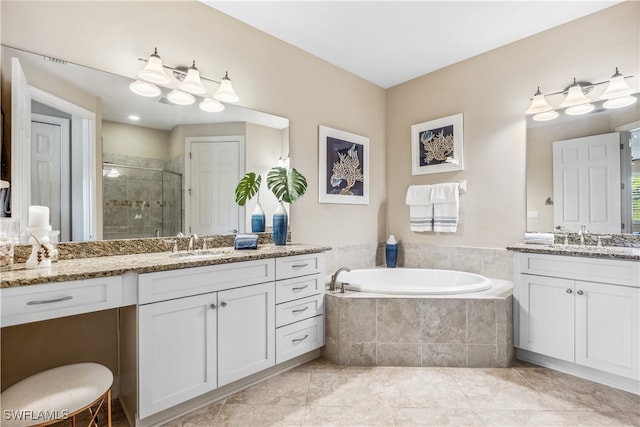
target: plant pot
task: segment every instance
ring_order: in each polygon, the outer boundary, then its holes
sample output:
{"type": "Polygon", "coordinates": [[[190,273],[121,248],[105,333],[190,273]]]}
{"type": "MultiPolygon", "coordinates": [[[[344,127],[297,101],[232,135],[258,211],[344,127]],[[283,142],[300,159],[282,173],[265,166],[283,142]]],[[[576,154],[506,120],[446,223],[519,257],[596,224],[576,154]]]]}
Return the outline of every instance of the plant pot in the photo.
{"type": "Polygon", "coordinates": [[[273,232],[274,244],[279,246],[286,245],[287,236],[288,228],[288,219],[286,211],[282,202],[280,202],[276,210],[273,215],[273,232]]]}
{"type": "Polygon", "coordinates": [[[251,216],[251,229],[252,233],[265,232],[265,214],[259,202],[258,202],[251,216]]]}

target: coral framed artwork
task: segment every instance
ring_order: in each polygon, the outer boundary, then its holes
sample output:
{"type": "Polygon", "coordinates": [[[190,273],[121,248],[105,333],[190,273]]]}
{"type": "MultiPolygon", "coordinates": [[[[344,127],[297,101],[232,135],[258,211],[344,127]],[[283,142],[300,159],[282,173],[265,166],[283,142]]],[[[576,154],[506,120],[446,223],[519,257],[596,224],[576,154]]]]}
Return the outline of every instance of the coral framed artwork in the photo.
{"type": "Polygon", "coordinates": [[[412,148],[412,175],[416,175],[445,172],[463,170],[463,113],[417,124],[411,126],[412,148]]]}
{"type": "Polygon", "coordinates": [[[319,125],[319,203],[369,204],[369,138],[319,125]]]}

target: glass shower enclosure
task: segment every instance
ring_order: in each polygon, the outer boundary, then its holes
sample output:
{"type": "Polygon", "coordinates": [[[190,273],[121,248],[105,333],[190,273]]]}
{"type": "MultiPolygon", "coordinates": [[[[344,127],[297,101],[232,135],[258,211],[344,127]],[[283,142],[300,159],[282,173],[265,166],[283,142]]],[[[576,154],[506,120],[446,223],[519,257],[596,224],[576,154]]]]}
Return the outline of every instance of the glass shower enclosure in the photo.
{"type": "Polygon", "coordinates": [[[164,169],[108,163],[103,163],[103,239],[118,239],[175,236],[182,231],[183,204],[182,199],[182,174],[164,169]]]}

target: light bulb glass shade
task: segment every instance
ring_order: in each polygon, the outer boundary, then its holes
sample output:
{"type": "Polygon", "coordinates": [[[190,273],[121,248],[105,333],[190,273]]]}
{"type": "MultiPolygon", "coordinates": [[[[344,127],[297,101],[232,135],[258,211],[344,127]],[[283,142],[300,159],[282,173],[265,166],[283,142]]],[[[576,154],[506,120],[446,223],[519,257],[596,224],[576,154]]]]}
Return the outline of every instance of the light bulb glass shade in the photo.
{"type": "Polygon", "coordinates": [[[540,92],[539,87],[536,93],[535,93],[531,104],[526,112],[527,115],[532,114],[536,114],[545,112],[553,110],[553,109],[547,102],[544,95],[540,92]]]}
{"type": "Polygon", "coordinates": [[[623,77],[616,69],[616,73],[610,80],[606,90],[601,96],[601,99],[609,99],[627,96],[634,92],[632,88],[628,86],[623,77]]]}
{"type": "Polygon", "coordinates": [[[194,104],[195,100],[194,96],[188,93],[177,90],[174,90],[167,95],[168,100],[173,103],[179,105],[189,105],[194,104]]]}
{"type": "Polygon", "coordinates": [[[129,85],[130,90],[136,94],[147,97],[155,97],[161,95],[161,89],[151,83],[141,80],[136,80],[129,85]]]}
{"type": "Polygon", "coordinates": [[[230,103],[239,101],[239,98],[233,89],[232,85],[227,72],[221,82],[220,86],[214,96],[218,100],[224,102],[228,102],[230,103]]]}
{"type": "Polygon", "coordinates": [[[199,105],[199,108],[204,111],[213,113],[222,111],[226,108],[225,107],[222,103],[214,99],[209,98],[205,98],[199,105]]]}
{"type": "Polygon", "coordinates": [[[201,81],[199,72],[195,65],[195,60],[192,66],[188,70],[187,74],[185,78],[178,86],[181,90],[197,95],[201,95],[207,92],[206,88],[201,81]]]}
{"type": "Polygon", "coordinates": [[[579,84],[576,83],[574,78],[574,83],[569,89],[567,95],[563,101],[560,105],[560,107],[570,107],[579,105],[589,103],[590,101],[584,94],[579,84]]]}
{"type": "Polygon", "coordinates": [[[629,95],[627,96],[614,98],[608,100],[603,103],[603,107],[607,109],[611,109],[622,108],[633,104],[637,102],[637,98],[633,96],[629,95]]]}
{"type": "Polygon", "coordinates": [[[536,121],[547,121],[552,120],[558,117],[559,113],[554,110],[553,110],[545,112],[539,113],[533,116],[532,119],[536,121]]]}
{"type": "Polygon", "coordinates": [[[149,82],[157,84],[166,84],[170,83],[171,79],[165,72],[162,63],[161,58],[157,55],[157,48],[154,53],[150,57],[146,65],[143,69],[138,72],[138,77],[149,82]]]}
{"type": "Polygon", "coordinates": [[[579,115],[586,114],[594,110],[595,106],[594,105],[590,103],[585,103],[587,104],[582,104],[573,106],[566,109],[565,112],[568,115],[579,115]]]}

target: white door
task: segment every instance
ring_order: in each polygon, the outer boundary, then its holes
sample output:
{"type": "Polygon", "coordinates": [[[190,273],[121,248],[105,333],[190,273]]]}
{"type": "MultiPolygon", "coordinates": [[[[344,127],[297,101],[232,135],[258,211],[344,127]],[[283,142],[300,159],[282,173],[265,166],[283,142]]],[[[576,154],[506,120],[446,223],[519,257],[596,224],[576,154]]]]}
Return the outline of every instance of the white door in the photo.
{"type": "Polygon", "coordinates": [[[570,280],[521,274],[519,278],[519,315],[520,323],[519,348],[572,362],[574,361],[574,297],[573,293],[574,281],[570,280]]]}
{"type": "Polygon", "coordinates": [[[620,138],[619,132],[553,142],[554,226],[560,226],[575,232],[580,231],[580,225],[586,225],[588,230],[593,233],[621,233],[620,138]]]}
{"type": "Polygon", "coordinates": [[[62,119],[34,114],[31,126],[31,204],[50,207],[50,224],[54,230],[60,230],[60,241],[70,241],[70,196],[69,173],[69,125],[67,119],[62,119]]]}
{"type": "Polygon", "coordinates": [[[190,187],[188,193],[190,197],[189,206],[190,232],[205,235],[234,233],[242,230],[244,223],[241,219],[241,210],[235,202],[235,188],[241,177],[241,170],[240,165],[243,158],[240,141],[199,141],[190,143],[190,187]]]}
{"type": "Polygon", "coordinates": [[[639,346],[640,342],[639,310],[640,304],[640,289],[629,287],[578,281],[576,285],[576,363],[636,380],[640,380],[640,372],[639,368],[640,358],[639,346]]]}
{"type": "Polygon", "coordinates": [[[275,365],[275,286],[272,282],[218,292],[219,305],[218,316],[218,373],[219,387],[244,377],[275,365]]]}
{"type": "Polygon", "coordinates": [[[215,292],[201,295],[144,305],[138,308],[139,342],[139,417],[143,418],[215,389],[217,385],[216,367],[217,361],[216,339],[217,317],[217,297],[215,292]]]}

